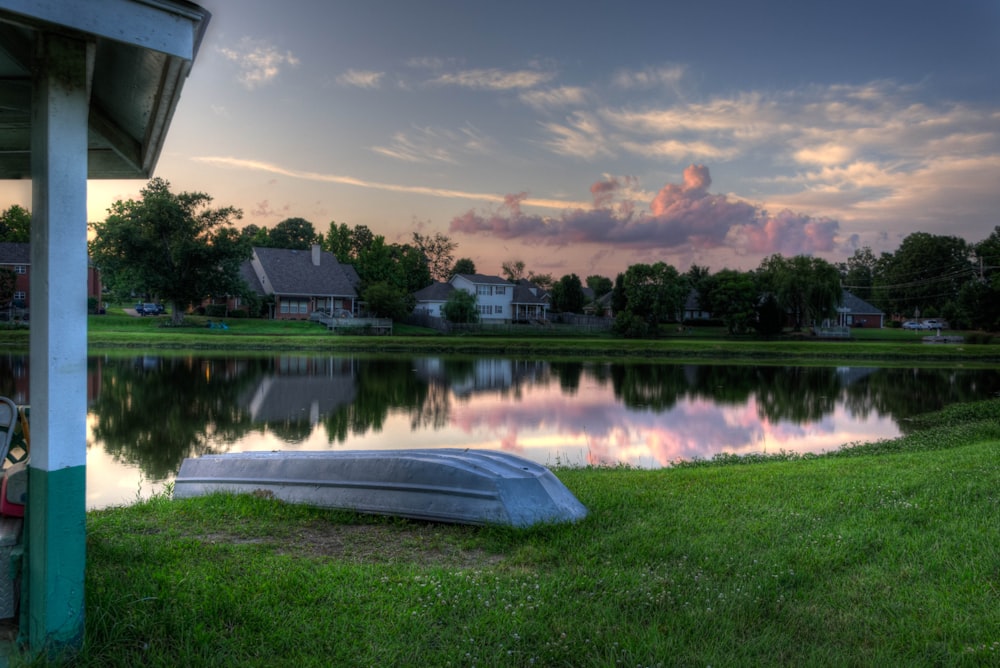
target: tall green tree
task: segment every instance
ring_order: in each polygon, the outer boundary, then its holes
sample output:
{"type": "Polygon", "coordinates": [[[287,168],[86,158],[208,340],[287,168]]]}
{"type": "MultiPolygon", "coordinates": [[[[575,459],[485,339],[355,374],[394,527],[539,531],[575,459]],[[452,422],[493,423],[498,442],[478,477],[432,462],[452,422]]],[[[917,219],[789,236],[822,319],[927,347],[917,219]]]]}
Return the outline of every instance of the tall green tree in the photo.
{"type": "Polygon", "coordinates": [[[877,259],[869,246],[865,246],[856,250],[843,266],[842,273],[844,288],[861,299],[868,300],[872,299],[872,290],[878,265],[877,259]]]}
{"type": "Polygon", "coordinates": [[[959,237],[934,235],[922,232],[916,232],[904,238],[899,248],[893,253],[884,255],[879,264],[879,271],[873,286],[873,294],[881,307],[899,315],[914,316],[918,312],[922,315],[939,315],[948,303],[956,299],[962,286],[978,276],[978,268],[973,261],[973,250],[969,243],[959,237]]]}
{"type": "Polygon", "coordinates": [[[551,303],[553,311],[564,313],[581,313],[586,300],[582,288],[582,284],[577,274],[569,274],[563,276],[551,289],[551,303]]]}
{"type": "Polygon", "coordinates": [[[621,277],[620,286],[616,283],[612,301],[623,307],[616,314],[614,329],[625,336],[638,337],[656,334],[660,322],[680,317],[688,288],[687,280],[679,274],[674,267],[662,262],[651,264],[632,264],[621,277]]]}
{"type": "Polygon", "coordinates": [[[502,263],[502,273],[504,278],[514,284],[525,276],[525,263],[521,260],[507,260],[502,263]]]}
{"type": "Polygon", "coordinates": [[[586,278],[586,285],[593,291],[595,299],[597,299],[612,291],[613,287],[613,283],[611,279],[607,277],[599,275],[591,275],[586,278]]]}
{"type": "Polygon", "coordinates": [[[461,258],[457,260],[449,273],[449,278],[459,274],[473,275],[477,273],[475,263],[470,258],[461,258]]]}
{"type": "Polygon", "coordinates": [[[745,334],[753,329],[757,321],[757,311],[760,298],[760,291],[753,274],[729,269],[723,269],[715,274],[701,279],[701,287],[699,291],[699,304],[701,309],[710,312],[713,316],[721,320],[730,334],[745,334]]]}
{"type": "Polygon", "coordinates": [[[833,317],[841,300],[842,293],[840,273],[834,265],[820,258],[801,255],[789,258],[776,254],[763,259],[758,271],[763,293],[772,293],[782,308],[788,313],[794,324],[794,331],[801,331],[803,326],[818,323],[827,318],[833,317]]]}
{"type": "Polygon", "coordinates": [[[447,281],[450,277],[450,272],[453,262],[453,254],[458,244],[442,233],[436,233],[432,236],[413,232],[413,246],[424,255],[429,272],[432,278],[439,281],[447,281]]]}
{"type": "Polygon", "coordinates": [[[324,250],[330,252],[342,263],[350,263],[352,259],[351,253],[352,249],[352,232],[350,227],[345,223],[338,224],[334,221],[331,221],[328,231],[324,237],[322,245],[324,250]]]}
{"type": "Polygon", "coordinates": [[[141,190],[141,200],[115,201],[105,221],[92,224],[93,237],[89,244],[90,255],[107,281],[121,289],[125,287],[171,302],[173,323],[180,324],[185,308],[211,295],[239,294],[246,287],[239,274],[240,264],[250,256],[250,246],[232,224],[243,215],[234,207],[210,208],[212,197],[200,192],[171,193],[168,181],[155,177],[141,190]]]}
{"type": "Polygon", "coordinates": [[[299,250],[306,250],[319,240],[313,224],[302,218],[297,217],[284,220],[278,223],[269,233],[271,247],[276,248],[299,250]]]}
{"type": "Polygon", "coordinates": [[[0,212],[0,241],[7,242],[16,242],[25,243],[30,242],[30,232],[31,216],[30,212],[18,205],[14,204],[4,211],[0,212]]]}

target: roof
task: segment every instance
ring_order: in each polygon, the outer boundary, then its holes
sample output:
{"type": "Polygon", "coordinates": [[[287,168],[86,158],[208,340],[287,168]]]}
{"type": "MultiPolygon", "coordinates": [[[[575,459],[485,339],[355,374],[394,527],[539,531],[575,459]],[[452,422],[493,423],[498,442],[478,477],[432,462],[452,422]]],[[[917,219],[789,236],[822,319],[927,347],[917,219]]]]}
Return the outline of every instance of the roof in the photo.
{"type": "Polygon", "coordinates": [[[494,276],[479,274],[457,274],[452,278],[460,277],[474,284],[511,285],[510,282],[498,276],[494,276]]]}
{"type": "Polygon", "coordinates": [[[869,314],[884,315],[884,312],[846,290],[842,292],[842,300],[841,307],[848,309],[851,314],[869,314]]]}
{"type": "Polygon", "coordinates": [[[40,2],[36,0],[0,0],[0,179],[31,178],[31,141],[33,46],[39,34],[50,33],[78,38],[94,46],[94,53],[88,128],[88,178],[150,178],[185,81],[209,20],[209,11],[184,0],[88,0],[84,2],[40,2]]]}
{"type": "Polygon", "coordinates": [[[357,295],[352,279],[358,277],[352,266],[348,271],[349,265],[341,265],[334,255],[325,251],[320,251],[320,261],[318,266],[312,263],[312,251],[255,247],[252,252],[259,262],[274,293],[280,295],[343,296],[356,297],[357,295]]]}
{"type": "Polygon", "coordinates": [[[28,265],[31,263],[30,250],[30,244],[21,242],[0,242],[0,264],[7,265],[28,265]]]}
{"type": "Polygon", "coordinates": [[[250,260],[245,260],[240,266],[239,275],[244,280],[251,291],[259,295],[265,295],[266,291],[260,281],[254,269],[250,260]]]}
{"type": "Polygon", "coordinates": [[[512,303],[519,304],[549,304],[549,295],[544,290],[537,286],[526,281],[519,281],[514,287],[512,303]]]}
{"type": "Polygon", "coordinates": [[[447,301],[448,297],[456,288],[450,283],[436,282],[412,294],[417,302],[434,302],[438,301],[442,302],[447,301]]]}

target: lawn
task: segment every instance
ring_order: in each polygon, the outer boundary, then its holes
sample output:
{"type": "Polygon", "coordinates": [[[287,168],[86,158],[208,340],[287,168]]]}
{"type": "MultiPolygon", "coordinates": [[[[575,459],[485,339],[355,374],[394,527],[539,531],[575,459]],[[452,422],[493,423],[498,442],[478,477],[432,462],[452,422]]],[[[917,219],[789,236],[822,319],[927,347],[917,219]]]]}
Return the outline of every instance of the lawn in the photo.
{"type": "Polygon", "coordinates": [[[1000,663],[1000,400],[961,405],[915,421],[917,431],[896,441],[857,445],[823,456],[728,457],[655,471],[614,468],[557,468],[557,474],[590,511],[578,524],[525,529],[440,525],[293,506],[265,498],[222,496],[174,501],[165,496],[88,514],[86,643],[74,663],[81,666],[498,666],[805,665],[980,666],[1000,663]]]}

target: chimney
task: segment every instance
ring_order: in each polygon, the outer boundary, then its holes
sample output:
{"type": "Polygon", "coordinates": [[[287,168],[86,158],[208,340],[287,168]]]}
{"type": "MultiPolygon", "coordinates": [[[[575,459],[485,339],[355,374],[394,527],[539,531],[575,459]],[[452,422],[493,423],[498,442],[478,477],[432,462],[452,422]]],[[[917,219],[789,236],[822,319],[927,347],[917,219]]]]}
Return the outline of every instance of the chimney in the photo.
{"type": "Polygon", "coordinates": [[[313,244],[311,248],[311,254],[312,262],[314,266],[320,266],[321,250],[319,244],[313,244]]]}

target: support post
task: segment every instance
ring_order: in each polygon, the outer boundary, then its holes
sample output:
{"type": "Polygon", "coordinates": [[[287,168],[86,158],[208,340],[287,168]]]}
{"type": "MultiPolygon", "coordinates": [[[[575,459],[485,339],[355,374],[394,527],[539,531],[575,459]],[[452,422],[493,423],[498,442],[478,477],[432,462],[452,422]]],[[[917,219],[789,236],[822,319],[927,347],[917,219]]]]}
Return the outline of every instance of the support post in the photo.
{"type": "Polygon", "coordinates": [[[27,591],[26,629],[20,629],[31,651],[56,655],[79,648],[84,636],[84,603],[86,450],[87,256],[87,134],[90,84],[94,59],[94,43],[39,31],[35,45],[31,129],[33,206],[31,233],[32,284],[30,310],[31,418],[31,452],[26,520],[27,567],[22,585],[27,591]]]}

